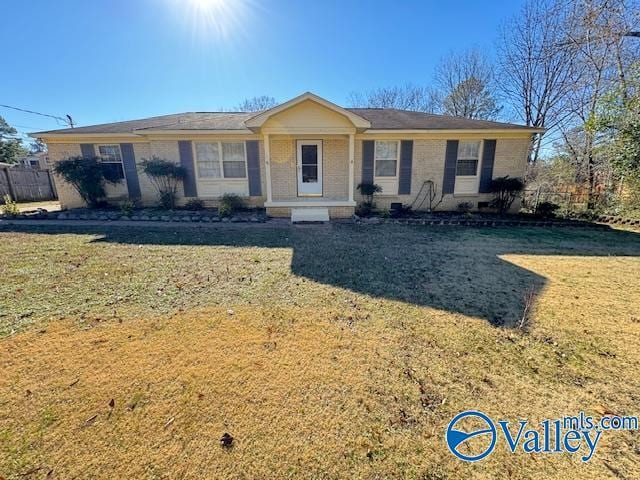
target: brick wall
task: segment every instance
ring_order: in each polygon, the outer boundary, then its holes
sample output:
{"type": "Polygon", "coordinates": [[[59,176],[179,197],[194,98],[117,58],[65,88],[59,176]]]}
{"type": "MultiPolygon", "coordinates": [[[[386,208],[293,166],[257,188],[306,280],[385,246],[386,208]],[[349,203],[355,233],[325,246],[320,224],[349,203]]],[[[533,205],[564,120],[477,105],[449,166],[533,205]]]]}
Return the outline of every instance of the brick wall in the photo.
{"type": "MultiPolygon", "coordinates": [[[[59,200],[61,204],[62,208],[75,208],[84,206],[84,202],[72,186],[67,183],[61,178],[55,174],[53,176],[59,200]]],[[[61,144],[53,143],[47,145],[50,164],[52,165],[61,160],[70,157],[81,156],[80,144],[61,144]]]]}
{"type": "MultiPolygon", "coordinates": [[[[376,203],[378,207],[389,208],[391,203],[398,202],[405,204],[411,204],[416,199],[424,182],[432,179],[437,190],[437,200],[441,199],[441,192],[444,173],[444,165],[446,145],[446,139],[415,139],[413,147],[411,194],[405,195],[376,196],[376,203]]],[[[494,178],[506,175],[514,177],[522,177],[525,172],[527,155],[530,143],[529,138],[505,138],[497,140],[493,176],[494,178]]],[[[461,202],[472,202],[476,208],[478,202],[489,201],[494,197],[490,194],[462,195],[453,195],[449,194],[444,196],[436,210],[455,210],[461,202]]],[[[362,182],[362,139],[357,139],[355,147],[355,186],[362,182]]],[[[428,208],[428,201],[414,203],[416,208],[423,210],[428,208]]],[[[365,199],[355,189],[355,198],[358,203],[365,199]]],[[[514,202],[513,211],[520,207],[514,202]]],[[[420,195],[420,200],[424,197],[424,193],[420,195]]]]}
{"type": "MultiPolygon", "coordinates": [[[[432,180],[436,186],[439,199],[442,185],[446,139],[414,139],[411,195],[378,196],[376,202],[379,207],[388,208],[392,202],[412,204],[425,180],[432,180]]],[[[314,136],[323,140],[323,182],[324,198],[331,200],[346,200],[348,196],[348,138],[344,136],[314,136]]],[[[296,138],[287,136],[271,136],[271,170],[273,200],[297,200],[296,138]]],[[[530,139],[524,138],[503,138],[497,140],[493,178],[506,175],[523,176],[530,139]]],[[[178,141],[154,141],[146,143],[134,143],[134,151],[137,164],[153,155],[179,163],[178,141]]],[[[64,208],[80,207],[84,204],[73,188],[58,178],[54,177],[60,200],[64,208]]],[[[81,155],[79,144],[52,143],[48,145],[50,162],[55,162],[68,157],[81,155]]],[[[477,201],[490,201],[493,195],[479,194],[470,196],[446,195],[437,210],[455,210],[460,202],[472,202],[477,206],[477,201]]],[[[158,203],[157,193],[145,174],[138,172],[143,204],[153,205],[158,203]]],[[[259,149],[262,189],[263,196],[248,198],[249,205],[261,206],[266,198],[266,188],[264,156],[264,146],[261,141],[259,149]]],[[[362,139],[358,138],[355,143],[355,158],[354,187],[361,183],[362,169],[362,139]]],[[[126,181],[117,185],[107,187],[108,196],[113,199],[124,198],[127,194],[126,181]]],[[[182,186],[178,186],[179,205],[185,202],[182,186]]],[[[218,201],[213,198],[204,200],[207,205],[216,206],[218,201]]],[[[362,201],[359,191],[355,190],[355,201],[362,201]]],[[[416,206],[426,210],[429,203],[425,202],[416,206]]]]}
{"type": "MultiPolygon", "coordinates": [[[[138,170],[138,176],[141,192],[141,203],[146,206],[157,205],[159,200],[157,192],[150,180],[142,171],[141,162],[154,156],[180,164],[178,141],[154,141],[142,143],[133,143],[135,159],[138,170]]],[[[83,207],[84,203],[73,187],[59,178],[54,178],[62,208],[76,208],[83,207]]],[[[80,144],[70,144],[50,143],[48,147],[50,162],[54,163],[69,157],[81,155],[80,144]]],[[[266,190],[264,152],[262,142],[260,142],[259,153],[262,189],[262,197],[247,197],[247,203],[251,206],[262,206],[266,198],[266,190]]],[[[107,199],[116,202],[128,198],[128,189],[124,180],[115,185],[106,184],[107,199]]],[[[185,199],[181,183],[178,187],[178,205],[183,205],[189,199],[185,199]]],[[[204,204],[208,206],[218,206],[219,200],[207,198],[204,204]]]]}

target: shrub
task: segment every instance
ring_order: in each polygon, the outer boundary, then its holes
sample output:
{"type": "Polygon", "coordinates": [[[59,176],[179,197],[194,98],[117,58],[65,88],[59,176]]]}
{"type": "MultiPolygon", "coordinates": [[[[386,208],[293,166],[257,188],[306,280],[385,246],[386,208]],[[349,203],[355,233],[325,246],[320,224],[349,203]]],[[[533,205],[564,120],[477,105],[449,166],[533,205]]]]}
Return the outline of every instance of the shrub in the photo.
{"type": "Polygon", "coordinates": [[[201,199],[197,198],[192,198],[186,202],[185,207],[188,210],[203,210],[204,208],[204,203],[201,199]]]}
{"type": "Polygon", "coordinates": [[[238,211],[245,208],[245,203],[242,197],[235,194],[224,194],[220,202],[220,205],[218,209],[218,213],[220,217],[227,217],[231,216],[238,211]]]}
{"type": "Polygon", "coordinates": [[[490,192],[495,194],[495,198],[491,203],[492,207],[497,209],[500,214],[503,215],[509,210],[515,199],[524,188],[524,182],[519,178],[512,178],[508,176],[504,176],[492,180],[490,187],[490,192]]]}
{"type": "Polygon", "coordinates": [[[133,209],[134,211],[135,206],[134,202],[130,200],[124,200],[120,205],[120,210],[122,214],[123,215],[129,217],[133,214],[133,209]]]}
{"type": "Polygon", "coordinates": [[[462,213],[468,213],[473,209],[474,205],[472,202],[461,202],[457,204],[457,210],[462,213]]]}
{"type": "Polygon", "coordinates": [[[370,183],[361,183],[356,187],[365,198],[365,203],[367,203],[371,206],[373,206],[374,194],[382,192],[382,187],[376,184],[370,183]]]}
{"type": "Polygon", "coordinates": [[[118,177],[118,172],[104,167],[99,157],[86,158],[82,157],[71,157],[55,164],[53,169],[56,174],[60,176],[63,180],[72,185],[84,201],[91,207],[97,207],[102,203],[106,195],[105,188],[105,183],[117,183],[122,179],[118,177]]]}
{"type": "Polygon", "coordinates": [[[173,162],[154,156],[150,159],[143,159],[141,164],[143,172],[147,175],[159,195],[160,203],[163,208],[170,209],[175,208],[177,193],[177,186],[179,181],[183,180],[186,175],[186,169],[183,167],[173,162]]]}
{"type": "Polygon", "coordinates": [[[3,214],[9,217],[14,217],[19,215],[20,211],[15,200],[14,202],[8,194],[3,197],[4,204],[2,207],[3,214]]]}
{"type": "Polygon", "coordinates": [[[355,214],[360,217],[366,217],[370,216],[373,211],[373,207],[371,203],[364,202],[357,205],[355,210],[355,214]]]}
{"type": "Polygon", "coordinates": [[[545,201],[538,204],[535,213],[544,218],[550,218],[555,216],[555,212],[561,207],[553,202],[545,201]]]}

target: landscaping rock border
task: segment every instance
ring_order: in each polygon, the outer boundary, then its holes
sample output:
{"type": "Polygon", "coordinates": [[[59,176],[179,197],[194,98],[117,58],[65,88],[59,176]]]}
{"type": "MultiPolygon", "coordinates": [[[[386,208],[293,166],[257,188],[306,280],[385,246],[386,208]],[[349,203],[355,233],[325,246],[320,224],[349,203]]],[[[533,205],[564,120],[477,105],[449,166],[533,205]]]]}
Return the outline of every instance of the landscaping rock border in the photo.
{"type": "Polygon", "coordinates": [[[610,224],[635,226],[640,227],[640,219],[635,219],[623,217],[607,215],[596,217],[596,221],[605,223],[610,224]]]}
{"type": "Polygon", "coordinates": [[[206,211],[156,211],[150,210],[134,211],[130,216],[118,211],[100,210],[93,211],[89,210],[73,210],[57,212],[49,212],[40,209],[33,212],[25,212],[17,216],[0,216],[0,218],[15,220],[90,220],[99,221],[164,222],[184,222],[189,223],[200,222],[209,223],[226,222],[239,223],[243,222],[252,223],[263,223],[267,221],[267,217],[264,211],[240,212],[230,217],[219,217],[216,212],[206,211]]]}
{"type": "MultiPolygon", "coordinates": [[[[64,211],[48,212],[42,208],[31,212],[24,212],[20,215],[11,217],[0,215],[0,219],[13,220],[81,220],[147,222],[222,223],[264,223],[269,219],[264,210],[248,211],[239,212],[231,217],[219,217],[215,211],[184,211],[180,210],[172,211],[146,210],[135,211],[130,215],[125,215],[121,212],[116,210],[91,210],[83,209],[64,211]]],[[[440,226],[463,226],[486,227],[515,226],[538,227],[577,227],[606,228],[608,224],[640,227],[640,219],[633,219],[615,216],[600,216],[593,219],[545,220],[513,217],[509,218],[467,218],[453,215],[440,217],[394,218],[372,217],[362,218],[354,215],[353,220],[356,224],[388,224],[411,225],[440,226]]]]}
{"type": "Polygon", "coordinates": [[[579,227],[602,228],[608,228],[607,225],[585,221],[567,220],[539,220],[517,219],[466,219],[444,218],[440,219],[434,218],[429,219],[419,218],[390,218],[372,217],[370,218],[359,218],[355,219],[356,223],[367,224],[386,224],[413,225],[438,226],[462,226],[485,227],[519,226],[532,227],[579,227]]]}

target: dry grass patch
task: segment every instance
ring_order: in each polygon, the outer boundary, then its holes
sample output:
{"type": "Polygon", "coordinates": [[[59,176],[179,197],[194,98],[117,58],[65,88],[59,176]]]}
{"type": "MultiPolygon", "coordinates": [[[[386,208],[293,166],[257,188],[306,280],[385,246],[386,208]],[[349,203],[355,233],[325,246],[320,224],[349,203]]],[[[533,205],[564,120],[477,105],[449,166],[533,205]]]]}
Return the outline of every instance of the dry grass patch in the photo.
{"type": "Polygon", "coordinates": [[[443,437],[446,424],[459,411],[474,407],[496,418],[540,420],[585,411],[599,417],[603,409],[624,415],[637,414],[640,386],[639,242],[633,234],[531,229],[482,230],[389,228],[292,229],[178,233],[170,235],[134,230],[69,233],[49,231],[3,233],[15,255],[0,268],[11,285],[3,284],[0,298],[5,332],[25,330],[0,338],[0,474],[8,478],[206,478],[565,478],[578,474],[583,478],[640,478],[637,432],[606,433],[592,461],[584,466],[577,457],[511,454],[500,443],[492,455],[474,466],[457,461],[446,449],[443,437]],[[537,295],[532,328],[526,335],[511,327],[517,301],[533,281],[537,295]],[[235,437],[231,450],[219,446],[225,431],[235,437]],[[32,311],[25,322],[15,313],[28,308],[32,311]],[[16,287],[30,293],[30,298],[15,294],[16,287]],[[117,294],[127,301],[108,304],[117,294]],[[104,276],[107,288],[95,282],[104,276]]]}

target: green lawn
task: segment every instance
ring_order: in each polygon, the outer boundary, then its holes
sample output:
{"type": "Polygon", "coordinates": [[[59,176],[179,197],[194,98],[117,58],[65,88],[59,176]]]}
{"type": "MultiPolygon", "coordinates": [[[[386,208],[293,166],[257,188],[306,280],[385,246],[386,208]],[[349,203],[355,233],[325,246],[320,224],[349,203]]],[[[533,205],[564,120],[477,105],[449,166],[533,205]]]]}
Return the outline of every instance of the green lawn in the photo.
{"type": "Polygon", "coordinates": [[[0,478],[53,478],[495,478],[640,477],[638,433],[606,432],[594,458],[584,466],[575,456],[513,455],[501,444],[490,457],[477,464],[463,464],[449,453],[442,438],[447,424],[457,412],[474,407],[496,418],[541,420],[586,411],[598,417],[604,412],[636,416],[640,389],[640,234],[616,230],[512,228],[491,229],[337,225],[317,227],[222,226],[202,228],[127,228],[0,227],[3,250],[0,271],[0,478]],[[528,295],[536,299],[528,333],[517,328],[528,295]],[[218,440],[225,431],[235,438],[233,449],[222,450],[218,440]]]}

